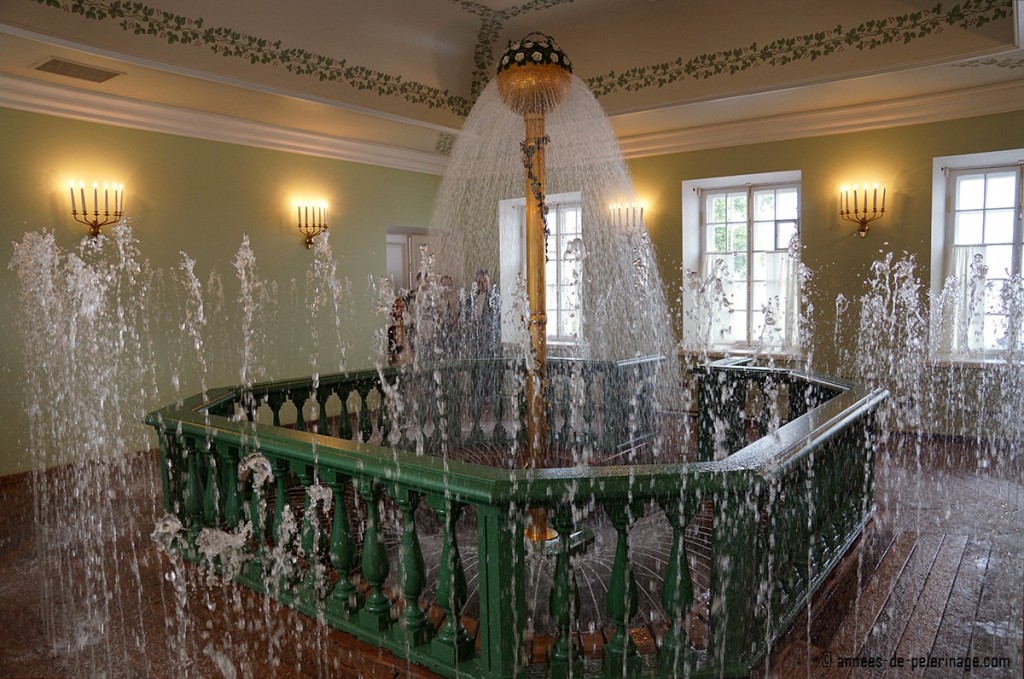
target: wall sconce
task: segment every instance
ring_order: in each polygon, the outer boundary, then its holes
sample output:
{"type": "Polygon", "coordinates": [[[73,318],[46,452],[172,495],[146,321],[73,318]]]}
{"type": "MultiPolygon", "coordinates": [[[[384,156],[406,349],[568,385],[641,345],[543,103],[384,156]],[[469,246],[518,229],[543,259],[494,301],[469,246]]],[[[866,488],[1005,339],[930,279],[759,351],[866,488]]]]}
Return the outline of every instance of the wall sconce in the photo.
{"type": "Polygon", "coordinates": [[[611,221],[614,226],[634,226],[643,225],[644,206],[638,203],[614,203],[609,206],[609,212],[611,221]]]}
{"type": "Polygon", "coordinates": [[[101,227],[121,220],[123,214],[124,200],[124,184],[103,184],[104,198],[103,204],[104,208],[102,214],[99,209],[100,203],[98,194],[99,188],[98,183],[94,181],[92,186],[93,194],[92,210],[90,213],[86,200],[86,190],[84,182],[79,182],[78,188],[82,212],[78,212],[75,193],[75,186],[73,180],[69,186],[73,218],[80,223],[90,227],[89,238],[95,238],[99,236],[101,227]]]}
{"type": "Polygon", "coordinates": [[[885,209],[886,189],[884,184],[882,187],[881,198],[879,202],[878,186],[876,182],[870,190],[866,183],[860,188],[854,184],[852,189],[853,206],[851,210],[851,188],[846,186],[841,187],[839,197],[840,215],[843,220],[859,224],[859,235],[864,238],[868,230],[868,224],[878,219],[884,214],[885,209]]]}
{"type": "Polygon", "coordinates": [[[306,248],[311,249],[314,242],[314,238],[323,232],[328,230],[327,219],[327,206],[325,202],[314,205],[297,206],[298,229],[302,232],[305,237],[306,248]]]}

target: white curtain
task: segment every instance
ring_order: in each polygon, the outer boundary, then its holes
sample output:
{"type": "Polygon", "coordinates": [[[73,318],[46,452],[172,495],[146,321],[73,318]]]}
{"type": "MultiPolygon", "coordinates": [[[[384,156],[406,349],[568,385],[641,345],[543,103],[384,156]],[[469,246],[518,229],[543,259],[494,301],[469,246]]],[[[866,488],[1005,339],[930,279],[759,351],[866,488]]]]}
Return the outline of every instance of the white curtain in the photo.
{"type": "Polygon", "coordinates": [[[956,245],[951,247],[947,262],[946,281],[938,304],[934,305],[939,317],[933,325],[937,335],[937,343],[940,353],[952,355],[966,355],[983,352],[985,348],[985,301],[987,285],[986,245],[956,245]]]}
{"type": "MultiPolygon", "coordinates": [[[[693,306],[699,339],[706,348],[747,345],[747,292],[745,280],[733,280],[737,255],[732,253],[705,253],[701,259],[701,269],[698,280],[691,281],[689,286],[695,298],[693,306]]],[[[794,350],[799,347],[800,286],[799,261],[786,251],[752,253],[754,257],[764,256],[766,268],[766,299],[754,301],[753,327],[750,346],[774,350],[794,350]]]]}

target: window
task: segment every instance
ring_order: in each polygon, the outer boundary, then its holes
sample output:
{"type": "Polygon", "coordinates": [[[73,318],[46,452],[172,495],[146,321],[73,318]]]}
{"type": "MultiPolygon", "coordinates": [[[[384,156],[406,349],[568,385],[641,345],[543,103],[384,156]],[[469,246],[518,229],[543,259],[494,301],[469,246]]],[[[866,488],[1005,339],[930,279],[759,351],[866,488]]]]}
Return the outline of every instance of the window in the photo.
{"type": "MultiPolygon", "coordinates": [[[[548,207],[547,224],[549,233],[547,241],[545,279],[546,289],[547,335],[548,341],[570,343],[578,341],[581,329],[582,301],[582,245],[583,239],[581,194],[577,193],[550,194],[545,199],[548,207]]],[[[525,198],[501,201],[498,209],[502,235],[501,244],[501,288],[503,309],[511,309],[516,296],[525,294],[524,290],[516,290],[517,286],[525,286],[525,198]]],[[[503,319],[502,333],[504,341],[515,341],[515,329],[503,319]]]]}
{"type": "Polygon", "coordinates": [[[549,232],[546,255],[546,274],[547,338],[554,341],[576,341],[580,330],[582,263],[581,256],[582,236],[581,203],[577,201],[569,202],[549,203],[547,222],[549,232]]]}
{"type": "Polygon", "coordinates": [[[939,308],[943,316],[945,353],[961,355],[1019,350],[1021,332],[1020,285],[1022,261],[1021,165],[1009,165],[953,169],[947,167],[947,206],[945,224],[944,272],[946,279],[941,293],[939,308]]]}
{"type": "Polygon", "coordinates": [[[799,237],[799,179],[793,180],[792,172],[741,178],[762,179],[771,183],[729,183],[728,178],[689,186],[697,202],[687,211],[684,185],[684,228],[687,212],[698,227],[687,236],[684,229],[684,265],[689,269],[686,284],[684,335],[691,348],[710,349],[753,349],[775,351],[795,349],[798,344],[799,281],[797,256],[799,237]],[[689,258],[686,251],[687,239],[691,244],[689,258]]]}

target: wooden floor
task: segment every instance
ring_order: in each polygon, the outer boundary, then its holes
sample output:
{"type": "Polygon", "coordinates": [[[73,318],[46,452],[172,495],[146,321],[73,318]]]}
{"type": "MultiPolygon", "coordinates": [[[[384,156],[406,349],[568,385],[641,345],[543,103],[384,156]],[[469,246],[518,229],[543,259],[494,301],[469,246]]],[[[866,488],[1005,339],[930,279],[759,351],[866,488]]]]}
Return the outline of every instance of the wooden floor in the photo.
{"type": "MultiPolygon", "coordinates": [[[[925,442],[903,439],[892,442],[877,464],[876,518],[754,676],[761,677],[1021,677],[1024,618],[1024,487],[1019,470],[1002,462],[1017,451],[977,452],[977,445],[939,440],[925,442]],[[963,671],[964,660],[979,665],[963,671]]],[[[46,641],[36,549],[38,534],[33,528],[33,499],[27,478],[0,478],[0,622],[0,677],[245,677],[262,678],[431,676],[380,651],[272,604],[243,590],[188,578],[183,598],[176,598],[167,563],[148,540],[113,551],[105,569],[107,581],[119,580],[124,600],[103,631],[90,630],[80,621],[61,619],[67,643],[54,649],[46,641]],[[174,615],[181,606],[189,610],[186,618],[174,615]]],[[[142,490],[117,496],[123,519],[146,537],[159,508],[154,498],[156,471],[153,459],[140,456],[133,465],[142,490]]],[[[50,587],[51,595],[60,599],[62,588],[50,587]]]]}

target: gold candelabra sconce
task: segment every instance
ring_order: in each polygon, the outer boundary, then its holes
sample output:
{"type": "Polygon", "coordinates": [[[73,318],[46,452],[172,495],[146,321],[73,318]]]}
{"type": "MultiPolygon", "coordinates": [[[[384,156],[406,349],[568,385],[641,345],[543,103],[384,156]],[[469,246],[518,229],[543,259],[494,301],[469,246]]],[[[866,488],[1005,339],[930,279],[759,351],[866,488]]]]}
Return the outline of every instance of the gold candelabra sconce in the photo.
{"type": "Polygon", "coordinates": [[[87,190],[84,182],[79,182],[77,189],[79,201],[76,201],[76,191],[75,182],[71,181],[69,187],[72,209],[71,214],[76,221],[89,227],[89,238],[97,238],[100,234],[101,227],[118,222],[123,218],[125,193],[123,184],[115,183],[111,184],[105,183],[102,186],[103,193],[102,210],[99,195],[100,186],[98,182],[92,182],[92,210],[87,202],[87,190]]]}
{"type": "Polygon", "coordinates": [[[859,225],[859,236],[865,237],[869,229],[869,224],[882,217],[885,211],[886,197],[886,188],[884,183],[881,187],[881,194],[879,199],[879,186],[876,182],[871,188],[866,182],[862,187],[857,185],[840,187],[839,195],[840,217],[844,220],[855,223],[859,225]]]}
{"type": "Polygon", "coordinates": [[[628,203],[614,203],[609,206],[609,215],[612,225],[619,227],[632,227],[644,225],[644,207],[641,203],[632,202],[628,203]]]}
{"type": "Polygon", "coordinates": [[[311,249],[317,236],[328,230],[328,207],[326,203],[316,203],[318,204],[301,205],[297,207],[297,212],[298,228],[305,237],[306,248],[311,249]]]}

